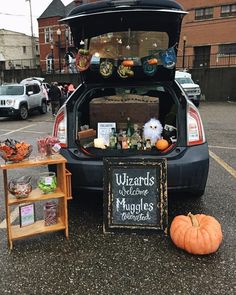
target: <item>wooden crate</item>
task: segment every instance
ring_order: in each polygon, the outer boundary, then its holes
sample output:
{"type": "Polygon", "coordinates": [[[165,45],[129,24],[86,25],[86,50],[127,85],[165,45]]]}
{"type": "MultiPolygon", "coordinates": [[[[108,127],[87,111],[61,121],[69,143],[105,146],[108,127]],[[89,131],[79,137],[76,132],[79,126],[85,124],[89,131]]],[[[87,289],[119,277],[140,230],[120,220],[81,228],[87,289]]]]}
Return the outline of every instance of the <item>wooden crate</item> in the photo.
{"type": "Polygon", "coordinates": [[[132,123],[138,124],[140,129],[149,119],[154,118],[159,119],[159,98],[155,97],[135,95],[131,95],[131,94],[124,97],[120,96],[116,96],[102,97],[93,99],[90,103],[90,128],[97,129],[97,122],[115,122],[118,129],[127,127],[127,118],[129,117],[132,123]]]}

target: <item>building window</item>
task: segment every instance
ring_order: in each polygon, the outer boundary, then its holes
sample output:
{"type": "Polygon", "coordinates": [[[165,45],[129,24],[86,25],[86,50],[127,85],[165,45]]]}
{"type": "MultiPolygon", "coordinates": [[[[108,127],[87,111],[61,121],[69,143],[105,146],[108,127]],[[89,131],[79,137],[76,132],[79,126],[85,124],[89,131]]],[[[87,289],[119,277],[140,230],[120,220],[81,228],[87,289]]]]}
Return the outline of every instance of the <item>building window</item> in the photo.
{"type": "Polygon", "coordinates": [[[45,28],[44,33],[45,39],[45,43],[50,43],[53,39],[53,33],[52,29],[48,27],[49,28],[45,28]]]}
{"type": "Polygon", "coordinates": [[[236,43],[232,43],[234,44],[225,44],[219,45],[219,52],[217,52],[221,55],[236,55],[236,43]]]}
{"type": "Polygon", "coordinates": [[[208,8],[204,8],[196,9],[195,12],[195,20],[197,20],[208,19],[213,18],[213,7],[206,7],[208,8]]]}
{"type": "Polygon", "coordinates": [[[236,15],[236,4],[232,4],[230,5],[222,5],[221,8],[221,17],[234,16],[236,15]]]}
{"type": "Polygon", "coordinates": [[[23,46],[23,54],[26,54],[26,46],[23,46]]]}

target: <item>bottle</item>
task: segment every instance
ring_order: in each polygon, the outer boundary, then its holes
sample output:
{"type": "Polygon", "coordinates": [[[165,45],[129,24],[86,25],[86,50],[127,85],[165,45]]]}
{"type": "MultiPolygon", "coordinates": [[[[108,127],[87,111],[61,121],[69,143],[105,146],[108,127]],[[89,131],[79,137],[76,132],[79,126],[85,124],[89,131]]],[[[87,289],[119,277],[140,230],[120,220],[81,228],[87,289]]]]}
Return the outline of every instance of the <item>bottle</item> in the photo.
{"type": "Polygon", "coordinates": [[[130,138],[132,134],[132,130],[130,117],[127,117],[127,137],[130,138]]]}
{"type": "Polygon", "coordinates": [[[149,151],[150,151],[152,147],[151,145],[151,141],[152,140],[148,139],[146,141],[146,150],[149,151]]]}
{"type": "Polygon", "coordinates": [[[124,130],[120,129],[117,137],[118,142],[120,147],[122,148],[122,141],[123,135],[123,131],[124,130]]]}
{"type": "Polygon", "coordinates": [[[111,132],[109,136],[109,147],[113,149],[115,149],[117,144],[117,137],[115,132],[115,128],[112,128],[111,132]]]}
{"type": "Polygon", "coordinates": [[[142,140],[139,140],[137,143],[137,150],[142,150],[142,146],[143,148],[142,144],[142,140]]]}
{"type": "Polygon", "coordinates": [[[136,149],[137,149],[138,142],[141,141],[141,137],[140,133],[138,129],[138,125],[136,124],[134,124],[134,133],[131,135],[130,140],[130,147],[136,149]]]}
{"type": "Polygon", "coordinates": [[[123,131],[122,138],[122,149],[128,149],[129,147],[128,138],[126,134],[126,131],[123,131]]]}

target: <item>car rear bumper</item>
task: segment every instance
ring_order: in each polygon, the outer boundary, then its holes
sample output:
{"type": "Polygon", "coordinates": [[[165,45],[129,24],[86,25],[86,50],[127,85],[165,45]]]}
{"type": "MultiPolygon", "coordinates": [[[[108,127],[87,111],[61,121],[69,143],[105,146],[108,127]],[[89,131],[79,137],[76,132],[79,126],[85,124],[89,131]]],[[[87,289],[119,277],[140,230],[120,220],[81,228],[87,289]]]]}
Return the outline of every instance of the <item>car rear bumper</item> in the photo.
{"type": "MultiPolygon", "coordinates": [[[[176,151],[176,156],[169,159],[167,157],[167,183],[169,191],[186,191],[193,192],[204,191],[208,175],[209,163],[208,145],[206,144],[186,148],[178,155],[176,151]]],[[[90,160],[81,160],[73,157],[69,150],[61,149],[61,153],[67,160],[67,168],[72,174],[72,184],[73,190],[85,189],[92,190],[103,190],[103,162],[100,160],[88,159],[90,160]]]]}

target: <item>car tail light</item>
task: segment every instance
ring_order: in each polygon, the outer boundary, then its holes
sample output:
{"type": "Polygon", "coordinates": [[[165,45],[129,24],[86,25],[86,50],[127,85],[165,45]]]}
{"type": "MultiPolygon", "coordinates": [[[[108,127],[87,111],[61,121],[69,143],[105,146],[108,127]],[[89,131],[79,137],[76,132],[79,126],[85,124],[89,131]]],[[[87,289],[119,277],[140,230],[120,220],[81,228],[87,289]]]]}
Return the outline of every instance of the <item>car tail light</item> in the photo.
{"type": "Polygon", "coordinates": [[[66,147],[67,145],[67,136],[66,111],[66,107],[64,107],[60,109],[55,119],[54,125],[53,128],[53,136],[57,137],[60,142],[61,147],[66,147]]]}
{"type": "Polygon", "coordinates": [[[189,105],[187,111],[187,145],[189,146],[201,144],[205,142],[205,135],[201,118],[199,113],[195,106],[189,105]]]}

